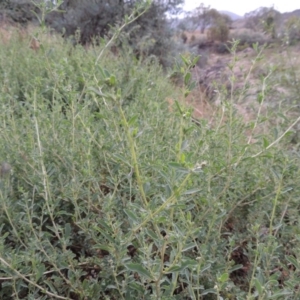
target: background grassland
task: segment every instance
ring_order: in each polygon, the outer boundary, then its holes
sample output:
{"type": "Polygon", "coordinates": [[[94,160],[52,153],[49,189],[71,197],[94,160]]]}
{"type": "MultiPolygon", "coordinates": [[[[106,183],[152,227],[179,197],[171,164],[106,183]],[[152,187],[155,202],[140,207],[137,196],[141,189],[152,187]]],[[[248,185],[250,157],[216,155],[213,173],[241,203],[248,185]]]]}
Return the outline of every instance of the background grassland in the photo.
{"type": "MultiPolygon", "coordinates": [[[[10,173],[1,173],[0,186],[0,299],[299,299],[299,245],[299,155],[297,149],[286,145],[286,139],[279,139],[286,128],[277,128],[269,134],[255,135],[255,143],[251,139],[266,120],[258,114],[255,120],[246,125],[235,109],[232,96],[223,94],[221,110],[217,112],[212,123],[204,119],[193,122],[192,112],[178,103],[170,110],[166,98],[179,99],[178,91],[153,57],[140,62],[129,50],[113,54],[107,51],[95,65],[101,47],[92,47],[87,50],[79,46],[74,47],[58,39],[45,39],[37,52],[28,48],[28,41],[15,36],[0,48],[0,78],[1,82],[0,103],[0,160],[13,166],[10,173]],[[272,143],[278,139],[282,143],[272,143]]],[[[188,87],[189,81],[189,61],[180,68],[188,87]]]]}

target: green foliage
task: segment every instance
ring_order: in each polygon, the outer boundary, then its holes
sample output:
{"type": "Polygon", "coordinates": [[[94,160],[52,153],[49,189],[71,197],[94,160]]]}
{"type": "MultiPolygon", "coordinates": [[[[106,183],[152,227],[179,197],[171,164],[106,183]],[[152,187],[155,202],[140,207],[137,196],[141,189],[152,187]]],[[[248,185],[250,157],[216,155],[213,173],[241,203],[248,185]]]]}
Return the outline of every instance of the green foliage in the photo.
{"type": "Polygon", "coordinates": [[[39,11],[35,5],[29,0],[22,1],[18,0],[4,0],[6,1],[1,1],[0,6],[0,15],[2,15],[11,20],[15,22],[23,25],[27,25],[29,22],[33,22],[36,21],[36,16],[35,14],[39,12],[39,11]]]}
{"type": "MultiPolygon", "coordinates": [[[[195,9],[193,13],[192,18],[193,21],[197,27],[200,26],[201,33],[204,33],[205,29],[212,26],[215,28],[214,31],[218,30],[216,28],[222,27],[222,29],[218,29],[219,31],[222,30],[224,31],[224,28],[227,27],[229,32],[229,28],[228,27],[231,23],[232,21],[230,17],[228,15],[220,13],[215,9],[209,7],[208,5],[207,7],[202,3],[201,2],[200,6],[195,9]]],[[[220,37],[218,37],[218,40],[220,40],[220,37]]],[[[226,41],[226,39],[225,39],[221,41],[226,41]]],[[[227,36],[228,38],[228,34],[227,32],[227,36]]]]}
{"type": "Polygon", "coordinates": [[[184,0],[166,1],[150,1],[152,0],[138,1],[134,0],[126,1],[112,0],[114,1],[92,0],[75,0],[55,1],[55,2],[39,0],[8,0],[0,4],[0,16],[3,15],[16,22],[23,25],[27,25],[31,23],[38,24],[45,28],[46,24],[49,28],[56,30],[66,38],[71,39],[74,45],[78,44],[87,45],[95,43],[100,44],[103,38],[110,37],[118,30],[120,24],[127,24],[123,30],[126,35],[125,39],[120,37],[116,45],[119,49],[126,40],[124,49],[129,44],[137,57],[145,57],[149,55],[154,55],[164,67],[170,67],[173,61],[176,52],[182,46],[173,39],[173,30],[167,16],[176,14],[179,10],[179,6],[184,0]],[[129,24],[128,19],[135,19],[129,24]]]}
{"type": "Polygon", "coordinates": [[[273,39],[277,37],[277,22],[279,18],[280,14],[279,12],[274,9],[274,7],[261,7],[256,10],[246,14],[245,16],[246,20],[246,27],[253,30],[259,31],[259,30],[270,35],[273,39]]]}
{"type": "MultiPolygon", "coordinates": [[[[265,120],[259,113],[255,122],[246,124],[237,116],[232,98],[222,93],[222,110],[213,123],[209,124],[207,120],[193,120],[190,111],[176,101],[174,113],[170,111],[165,99],[170,96],[176,100],[175,88],[154,58],[139,60],[129,51],[119,52],[117,56],[97,45],[88,50],[61,42],[44,41],[39,52],[31,51],[15,41],[0,48],[1,69],[0,114],[0,160],[13,167],[0,177],[0,298],[5,299],[234,299],[298,299],[299,258],[299,160],[297,156],[278,145],[283,133],[256,136],[256,131],[265,120]],[[252,136],[257,140],[254,144],[250,142],[252,136]]],[[[182,56],[182,63],[178,71],[183,77],[183,95],[187,96],[193,87],[191,69],[197,62],[197,58],[182,56]]],[[[259,103],[263,103],[264,95],[262,91],[259,103]]]]}
{"type": "Polygon", "coordinates": [[[243,49],[248,47],[252,47],[252,45],[257,43],[261,46],[270,42],[270,38],[269,40],[263,33],[254,31],[249,29],[244,29],[242,30],[238,30],[237,32],[233,31],[230,35],[230,39],[238,40],[239,42],[239,46],[238,44],[239,49],[243,49]]]}
{"type": "Polygon", "coordinates": [[[214,12],[216,12],[216,10],[210,8],[210,6],[206,6],[202,3],[194,10],[193,15],[194,22],[199,26],[200,25],[201,34],[202,33],[204,33],[205,29],[210,25],[213,18],[214,12]]]}
{"type": "MultiPolygon", "coordinates": [[[[178,0],[170,2],[162,1],[122,1],[116,0],[112,1],[95,0],[64,1],[58,11],[48,14],[46,21],[48,26],[63,34],[66,37],[72,37],[74,43],[79,43],[85,45],[94,42],[98,43],[101,38],[112,35],[112,28],[126,22],[129,15],[140,16],[122,30],[126,35],[126,44],[130,44],[133,50],[138,57],[142,56],[155,55],[165,67],[170,65],[170,58],[174,53],[173,49],[178,47],[172,37],[172,29],[167,18],[166,12],[170,15],[175,14],[178,9],[178,5],[182,4],[183,0],[178,0]]],[[[124,39],[121,38],[118,42],[118,49],[123,45],[124,39]]]]}
{"type": "Polygon", "coordinates": [[[292,45],[300,41],[300,18],[295,16],[293,16],[289,18],[285,24],[284,33],[284,42],[289,45],[292,45]]]}
{"type": "Polygon", "coordinates": [[[225,42],[228,40],[229,32],[229,28],[225,18],[224,19],[221,15],[217,18],[216,18],[212,26],[209,28],[208,33],[208,38],[211,40],[216,41],[225,42]]]}

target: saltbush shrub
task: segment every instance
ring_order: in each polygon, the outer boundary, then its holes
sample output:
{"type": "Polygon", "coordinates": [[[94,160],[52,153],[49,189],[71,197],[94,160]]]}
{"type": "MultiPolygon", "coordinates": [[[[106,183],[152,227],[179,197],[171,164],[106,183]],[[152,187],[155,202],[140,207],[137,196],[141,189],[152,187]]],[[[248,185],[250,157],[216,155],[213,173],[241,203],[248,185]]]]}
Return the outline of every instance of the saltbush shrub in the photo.
{"type": "Polygon", "coordinates": [[[241,49],[247,47],[252,47],[252,45],[258,43],[258,45],[262,45],[270,43],[270,39],[267,36],[260,32],[256,32],[252,30],[248,29],[244,29],[242,30],[232,31],[230,34],[229,38],[230,40],[234,39],[239,41],[239,46],[238,44],[239,49],[241,49]]]}
{"type": "Polygon", "coordinates": [[[228,40],[229,32],[229,28],[225,21],[222,19],[221,19],[217,21],[208,29],[208,36],[209,40],[222,42],[226,42],[228,40]]]}
{"type": "MultiPolygon", "coordinates": [[[[299,299],[299,241],[298,237],[299,205],[299,157],[278,145],[282,132],[280,128],[272,135],[256,135],[257,128],[266,121],[259,114],[253,123],[246,124],[237,115],[231,97],[221,93],[223,108],[213,121],[192,119],[191,111],[175,101],[173,108],[167,105],[166,98],[179,99],[178,88],[171,84],[155,59],[138,60],[129,52],[120,52],[116,55],[96,46],[87,50],[60,42],[52,43],[45,40],[37,53],[14,41],[0,48],[1,71],[0,114],[0,160],[12,166],[11,172],[0,177],[0,298],[5,299],[274,299],[299,299]]],[[[197,61],[182,56],[183,62],[179,70],[183,77],[185,96],[192,87],[190,69],[197,61]]],[[[264,94],[258,100],[262,102],[264,94]]]]}

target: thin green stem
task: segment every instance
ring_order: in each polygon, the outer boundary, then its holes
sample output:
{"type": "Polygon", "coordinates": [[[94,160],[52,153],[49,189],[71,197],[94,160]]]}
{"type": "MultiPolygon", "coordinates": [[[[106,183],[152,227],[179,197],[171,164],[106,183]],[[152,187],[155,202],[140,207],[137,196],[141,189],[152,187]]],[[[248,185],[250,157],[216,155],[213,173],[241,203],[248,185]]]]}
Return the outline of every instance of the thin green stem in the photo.
{"type": "Polygon", "coordinates": [[[130,131],[130,128],[123,110],[120,104],[119,107],[119,111],[126,130],[126,134],[129,142],[130,151],[133,165],[133,167],[137,180],[137,182],[143,203],[146,208],[148,206],[148,202],[145,193],[141,176],[141,173],[139,168],[139,164],[137,159],[136,146],[134,139],[130,131]]]}

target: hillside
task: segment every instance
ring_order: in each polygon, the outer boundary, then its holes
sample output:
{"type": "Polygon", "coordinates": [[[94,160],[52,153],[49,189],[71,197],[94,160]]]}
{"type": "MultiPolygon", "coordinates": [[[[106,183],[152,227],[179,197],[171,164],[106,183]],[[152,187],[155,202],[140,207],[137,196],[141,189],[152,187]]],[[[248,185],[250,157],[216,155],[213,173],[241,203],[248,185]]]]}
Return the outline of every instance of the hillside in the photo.
{"type": "Polygon", "coordinates": [[[222,10],[218,12],[220,12],[220,13],[228,15],[231,19],[233,21],[235,21],[239,19],[243,18],[243,17],[236,14],[232,12],[222,10]]]}

